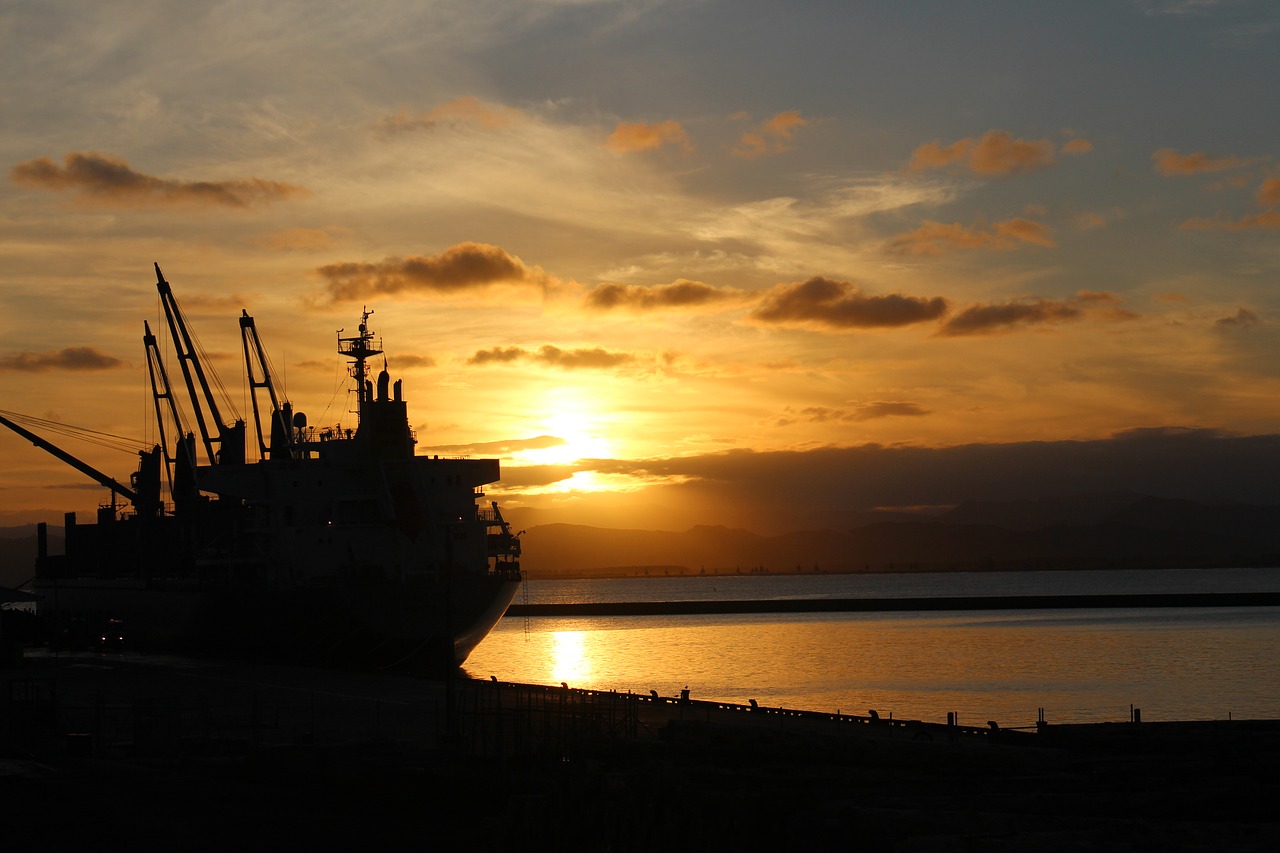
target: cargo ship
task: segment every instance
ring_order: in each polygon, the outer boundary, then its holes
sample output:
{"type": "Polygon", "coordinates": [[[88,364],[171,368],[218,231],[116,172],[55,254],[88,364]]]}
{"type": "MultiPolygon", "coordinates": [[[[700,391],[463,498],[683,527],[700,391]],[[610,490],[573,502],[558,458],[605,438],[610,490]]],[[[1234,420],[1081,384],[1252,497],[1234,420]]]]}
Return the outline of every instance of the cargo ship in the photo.
{"type": "Polygon", "coordinates": [[[242,418],[224,419],[215,389],[221,387],[157,263],[156,285],[187,405],[180,405],[158,337],[145,321],[143,342],[160,443],[138,451],[138,467],[125,485],[2,415],[3,424],[106,487],[112,494],[91,524],[65,514],[62,554],[54,554],[47,524],[38,525],[38,554],[32,588],[51,643],[110,642],[112,646],[380,669],[436,670],[458,666],[504,614],[520,583],[520,541],[495,502],[484,503],[484,487],[500,480],[499,460],[418,455],[400,380],[391,381],[382,345],[368,326],[372,311],[365,309],[355,334],[337,333],[337,353],[346,361],[356,426],[313,426],[281,393],[252,316],[243,310],[239,322],[253,432],[242,418]]]}

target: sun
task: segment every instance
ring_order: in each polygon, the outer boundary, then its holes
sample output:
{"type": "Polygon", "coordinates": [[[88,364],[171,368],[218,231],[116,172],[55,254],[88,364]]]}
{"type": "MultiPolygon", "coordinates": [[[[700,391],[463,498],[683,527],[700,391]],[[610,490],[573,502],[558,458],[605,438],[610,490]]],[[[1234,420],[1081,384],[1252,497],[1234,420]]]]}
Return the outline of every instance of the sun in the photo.
{"type": "Polygon", "coordinates": [[[613,448],[605,433],[606,419],[596,410],[580,398],[570,398],[562,394],[548,395],[548,412],[539,422],[539,429],[542,434],[560,439],[562,443],[547,447],[526,449],[515,452],[512,458],[522,464],[535,465],[568,465],[583,459],[598,459],[611,458],[613,448]]]}

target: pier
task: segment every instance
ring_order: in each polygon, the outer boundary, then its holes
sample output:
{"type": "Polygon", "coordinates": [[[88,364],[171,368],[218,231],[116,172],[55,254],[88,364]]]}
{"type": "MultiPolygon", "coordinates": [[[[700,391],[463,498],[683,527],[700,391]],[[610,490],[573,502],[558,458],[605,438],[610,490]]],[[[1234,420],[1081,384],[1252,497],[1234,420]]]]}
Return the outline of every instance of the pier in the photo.
{"type": "Polygon", "coordinates": [[[84,653],[28,656],[19,667],[0,671],[0,794],[35,846],[97,845],[122,849],[225,849],[227,845],[305,844],[363,849],[443,841],[534,850],[688,850],[763,843],[778,849],[847,849],[852,842],[886,851],[989,849],[1280,849],[1280,821],[1275,814],[1280,726],[1276,721],[1122,721],[1091,725],[1041,725],[1011,730],[989,722],[908,720],[884,713],[842,714],[660,695],[459,678],[442,680],[290,667],[84,653]]]}

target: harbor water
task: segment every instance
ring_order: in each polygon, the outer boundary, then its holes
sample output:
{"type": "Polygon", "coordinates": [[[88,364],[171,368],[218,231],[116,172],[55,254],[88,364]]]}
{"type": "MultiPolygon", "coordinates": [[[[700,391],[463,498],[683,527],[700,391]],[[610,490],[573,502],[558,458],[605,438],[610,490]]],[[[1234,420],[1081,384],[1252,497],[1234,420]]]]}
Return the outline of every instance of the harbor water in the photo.
{"type": "MultiPolygon", "coordinates": [[[[954,713],[963,724],[1031,727],[1041,717],[1059,723],[1127,720],[1136,708],[1144,720],[1280,719],[1280,607],[1179,607],[1171,608],[699,615],[602,617],[505,617],[468,659],[463,670],[472,677],[675,696],[687,688],[691,697],[766,706],[938,721],[954,713]]],[[[899,598],[1005,595],[1075,595],[1280,591],[1280,569],[1218,569],[1062,572],[811,575],[749,575],[527,582],[518,600],[532,603],[827,598],[899,598]]]]}

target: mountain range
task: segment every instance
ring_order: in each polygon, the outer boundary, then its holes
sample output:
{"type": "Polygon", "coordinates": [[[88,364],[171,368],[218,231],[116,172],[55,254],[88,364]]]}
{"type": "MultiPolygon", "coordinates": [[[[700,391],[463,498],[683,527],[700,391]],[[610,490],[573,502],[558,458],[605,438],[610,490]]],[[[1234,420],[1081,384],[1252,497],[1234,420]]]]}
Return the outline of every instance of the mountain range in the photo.
{"type": "MultiPolygon", "coordinates": [[[[940,571],[1250,566],[1280,566],[1280,507],[1245,504],[1209,504],[1123,492],[1111,492],[1004,502],[966,502],[940,513],[868,512],[857,515],[845,529],[802,530],[768,537],[743,529],[701,525],[682,531],[617,529],[560,523],[533,525],[523,534],[523,564],[530,578],[745,573],[940,571]]],[[[31,578],[36,551],[35,525],[0,529],[0,586],[16,586],[31,578]]],[[[61,530],[50,526],[50,551],[61,551],[61,530]]]]}
{"type": "Polygon", "coordinates": [[[967,502],[933,516],[904,512],[871,512],[860,515],[847,529],[798,531],[767,537],[746,530],[699,525],[682,532],[608,529],[566,524],[548,524],[529,528],[524,537],[524,566],[531,577],[774,572],[924,571],[1243,566],[1280,565],[1280,506],[1207,504],[1128,493],[1107,493],[1007,502],[967,502]]]}

